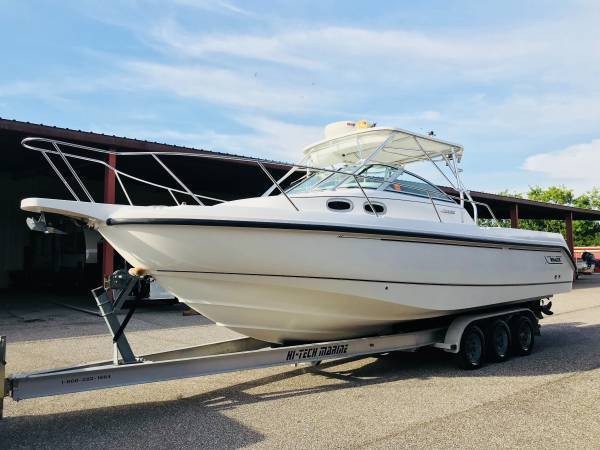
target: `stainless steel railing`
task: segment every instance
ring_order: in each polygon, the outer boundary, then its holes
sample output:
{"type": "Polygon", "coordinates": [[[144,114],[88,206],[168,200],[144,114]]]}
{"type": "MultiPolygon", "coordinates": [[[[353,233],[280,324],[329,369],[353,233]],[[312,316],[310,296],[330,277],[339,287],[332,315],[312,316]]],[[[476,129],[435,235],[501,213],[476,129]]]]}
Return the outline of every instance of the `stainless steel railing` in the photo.
{"type": "MultiPolygon", "coordinates": [[[[289,171],[283,178],[276,180],[266,166],[279,167],[283,170],[290,168],[289,164],[246,157],[204,153],[180,152],[156,152],[152,151],[130,152],[108,150],[52,139],[36,137],[29,137],[22,140],[23,148],[40,152],[76,201],[82,201],[74,188],[65,177],[50,156],[56,155],[64,164],[78,186],[90,202],[96,202],[83,181],[69,160],[72,159],[100,165],[114,173],[123,194],[130,205],[135,205],[124,183],[124,178],[166,191],[177,205],[184,203],[177,198],[176,194],[191,198],[200,205],[204,205],[203,200],[218,203],[227,202],[225,200],[192,192],[188,186],[172,171],[161,157],[168,156],[175,156],[243,162],[253,164],[262,171],[273,185],[273,188],[267,191],[267,196],[274,189],[278,190],[285,198],[296,212],[301,210],[280,184],[293,172],[289,171]],[[103,159],[104,155],[115,155],[121,157],[150,157],[157,162],[160,168],[179,185],[179,188],[168,186],[143,179],[112,166],[103,159]],[[67,152],[68,148],[82,150],[98,156],[94,157],[67,152]]],[[[295,164],[294,169],[303,170],[309,173],[325,173],[329,174],[326,178],[336,174],[345,176],[354,180],[358,189],[369,205],[375,216],[380,216],[374,207],[372,201],[361,183],[369,180],[387,184],[391,184],[386,180],[380,177],[368,176],[346,171],[320,168],[305,165],[295,164]]],[[[498,222],[489,205],[475,201],[470,198],[448,196],[460,200],[461,205],[465,202],[471,203],[474,210],[474,218],[477,223],[477,205],[481,205],[487,208],[492,218],[498,222]]],[[[412,190],[422,190],[421,196],[428,199],[432,206],[439,221],[443,222],[430,191],[411,185],[412,190]]],[[[421,179],[418,175],[404,171],[421,179]]]]}
{"type": "MultiPolygon", "coordinates": [[[[29,137],[22,140],[23,148],[40,152],[76,201],[81,201],[75,190],[64,176],[50,157],[50,155],[57,155],[65,164],[79,187],[85,194],[90,202],[96,202],[69,161],[69,159],[73,159],[98,164],[113,172],[125,197],[130,205],[134,204],[123,182],[123,178],[129,179],[167,191],[171,196],[176,204],[181,204],[176,198],[175,193],[189,196],[200,205],[204,205],[203,200],[218,202],[225,202],[225,200],[192,192],[182,180],[178,178],[160,157],[165,156],[175,156],[233,161],[244,162],[254,164],[265,174],[296,211],[301,211],[281,185],[272,175],[264,164],[279,166],[283,169],[289,168],[288,164],[251,158],[226,155],[184,152],[127,152],[101,149],[53,139],[34,137],[29,137]],[[100,155],[108,155],[112,154],[121,157],[136,157],[151,156],[169,176],[179,184],[180,189],[145,180],[113,167],[102,159],[65,152],[64,148],[78,149],[100,155]],[[49,144],[51,148],[40,147],[40,144],[49,144]]],[[[342,173],[354,178],[362,193],[377,217],[378,215],[369,197],[358,181],[358,175],[341,171],[299,165],[295,165],[297,168],[313,172],[342,173]]]]}

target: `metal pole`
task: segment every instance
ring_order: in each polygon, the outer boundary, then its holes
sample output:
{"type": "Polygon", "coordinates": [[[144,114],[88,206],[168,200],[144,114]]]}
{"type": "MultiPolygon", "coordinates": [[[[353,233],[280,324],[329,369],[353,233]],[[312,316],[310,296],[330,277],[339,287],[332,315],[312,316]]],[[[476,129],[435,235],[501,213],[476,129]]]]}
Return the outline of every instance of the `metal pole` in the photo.
{"type": "MultiPolygon", "coordinates": [[[[383,150],[388,143],[399,133],[393,132],[364,160],[360,166],[353,170],[352,174],[346,177],[334,186],[332,190],[335,190],[345,182],[352,176],[359,174],[359,171],[369,163],[379,152],[383,150]]],[[[321,180],[317,185],[313,186],[313,189],[325,181],[326,180],[321,180]]],[[[360,150],[362,155],[362,148],[361,150],[360,150]]]]}
{"type": "Polygon", "coordinates": [[[168,191],[171,196],[175,202],[178,206],[180,205],[179,201],[178,201],[173,192],[171,189],[168,189],[168,191]]]}
{"type": "MultiPolygon", "coordinates": [[[[115,153],[108,153],[108,165],[105,169],[104,184],[104,203],[111,204],[115,204],[116,200],[116,171],[117,157],[115,153]]],[[[103,285],[107,286],[109,277],[114,271],[114,250],[110,244],[104,239],[102,243],[102,253],[103,257],[102,264],[102,269],[103,285]]]]}
{"type": "MultiPolygon", "coordinates": [[[[294,166],[285,174],[278,180],[277,181],[278,185],[284,181],[297,170],[297,166],[294,166]]],[[[270,195],[277,187],[274,183],[269,189],[262,194],[263,197],[266,197],[270,195]]],[[[305,156],[299,163],[299,164],[303,164],[307,158],[305,156]]]]}
{"type": "Polygon", "coordinates": [[[478,222],[478,211],[476,203],[472,198],[469,191],[464,191],[468,201],[470,202],[473,209],[473,215],[474,213],[473,219],[476,225],[478,222]]]}
{"type": "Polygon", "coordinates": [[[366,194],[356,175],[355,174],[351,175],[353,176],[357,185],[360,189],[362,193],[366,199],[372,211],[376,217],[380,217],[379,216],[372,203],[370,199],[366,194]]]}
{"type": "Polygon", "coordinates": [[[196,195],[166,166],[166,164],[161,161],[156,154],[152,154],[153,158],[160,164],[167,173],[169,173],[176,182],[201,206],[205,206],[204,205],[196,195]]]}
{"type": "Polygon", "coordinates": [[[458,190],[454,184],[443,171],[439,167],[422,146],[415,135],[413,138],[415,142],[421,151],[429,160],[440,173],[448,182],[450,185],[458,191],[458,190]]]}
{"type": "Polygon", "coordinates": [[[429,199],[433,207],[438,218],[441,223],[442,221],[441,217],[433,200],[430,193],[428,192],[427,192],[429,199]]]}
{"type": "Polygon", "coordinates": [[[3,417],[3,408],[4,398],[8,393],[8,384],[5,378],[6,352],[6,336],[0,336],[0,421],[3,417]]]}
{"type": "Polygon", "coordinates": [[[41,153],[58,176],[62,181],[71,194],[72,194],[76,201],[80,201],[79,197],[77,195],[70,185],[63,176],[56,166],[52,161],[45,151],[42,151],[41,153]]]}
{"type": "Polygon", "coordinates": [[[286,198],[296,211],[299,211],[299,209],[282,188],[260,161],[257,160],[256,162],[258,165],[267,176],[274,184],[277,188],[286,198]]]}
{"type": "Polygon", "coordinates": [[[129,195],[117,171],[115,171],[115,174],[121,188],[129,204],[133,206],[133,204],[129,195]]]}
{"type": "Polygon", "coordinates": [[[60,156],[67,167],[79,185],[90,201],[90,202],[94,203],[94,200],[82,181],[72,166],[69,162],[67,158],[63,153],[58,146],[56,142],[52,142],[53,145],[56,151],[60,156]]]}

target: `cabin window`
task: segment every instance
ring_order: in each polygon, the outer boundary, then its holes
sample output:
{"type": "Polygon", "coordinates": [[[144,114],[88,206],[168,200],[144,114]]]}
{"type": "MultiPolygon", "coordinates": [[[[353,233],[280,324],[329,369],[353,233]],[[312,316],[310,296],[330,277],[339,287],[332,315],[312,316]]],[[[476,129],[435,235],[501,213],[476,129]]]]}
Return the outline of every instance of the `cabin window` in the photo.
{"type": "Polygon", "coordinates": [[[425,197],[430,197],[437,200],[452,201],[448,196],[435,186],[409,172],[405,171],[396,176],[384,190],[388,191],[425,197]]]}
{"type": "Polygon", "coordinates": [[[353,177],[346,177],[346,180],[338,187],[343,188],[356,188],[357,184],[356,180],[358,179],[360,186],[364,189],[378,189],[386,179],[390,178],[396,169],[390,166],[376,165],[371,165],[362,170],[357,176],[356,179],[353,177]]]}
{"type": "Polygon", "coordinates": [[[327,207],[331,210],[341,212],[349,211],[352,210],[353,206],[352,202],[348,200],[344,199],[329,199],[327,202],[327,207]]]}
{"type": "Polygon", "coordinates": [[[348,165],[340,169],[343,173],[328,174],[328,178],[317,186],[316,190],[322,191],[334,189],[339,185],[346,180],[353,179],[352,175],[348,175],[348,173],[352,173],[356,170],[356,166],[348,165]]]}
{"type": "MultiPolygon", "coordinates": [[[[410,172],[403,169],[385,165],[374,164],[367,167],[357,175],[358,182],[363,189],[382,189],[393,192],[432,198],[438,200],[451,201],[453,200],[435,186],[418,176],[410,172]]],[[[357,183],[354,177],[348,178],[338,186],[341,188],[357,188],[357,183]]]]}
{"type": "Polygon", "coordinates": [[[314,174],[294,185],[287,190],[287,193],[294,194],[305,193],[309,192],[318,184],[331,174],[327,172],[319,172],[314,174]]]}
{"type": "Polygon", "coordinates": [[[377,202],[375,202],[371,201],[371,203],[367,202],[365,202],[363,206],[366,213],[373,214],[375,213],[379,215],[385,214],[386,208],[384,204],[377,202]]]}

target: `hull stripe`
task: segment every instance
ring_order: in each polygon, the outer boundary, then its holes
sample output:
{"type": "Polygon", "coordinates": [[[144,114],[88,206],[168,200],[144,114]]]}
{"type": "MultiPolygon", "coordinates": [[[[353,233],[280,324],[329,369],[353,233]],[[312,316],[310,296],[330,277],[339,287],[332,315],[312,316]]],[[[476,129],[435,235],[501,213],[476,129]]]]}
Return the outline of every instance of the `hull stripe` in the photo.
{"type": "Polygon", "coordinates": [[[557,284],[571,284],[573,281],[560,281],[529,283],[516,283],[494,284],[483,284],[451,283],[422,282],[408,281],[396,281],[348,278],[294,275],[270,274],[246,273],[208,271],[177,270],[165,269],[157,269],[156,273],[182,273],[197,274],[220,275],[248,276],[257,277],[273,277],[288,278],[311,279],[343,281],[365,282],[391,284],[416,285],[446,286],[469,287],[484,287],[521,286],[553,285],[557,284]]]}

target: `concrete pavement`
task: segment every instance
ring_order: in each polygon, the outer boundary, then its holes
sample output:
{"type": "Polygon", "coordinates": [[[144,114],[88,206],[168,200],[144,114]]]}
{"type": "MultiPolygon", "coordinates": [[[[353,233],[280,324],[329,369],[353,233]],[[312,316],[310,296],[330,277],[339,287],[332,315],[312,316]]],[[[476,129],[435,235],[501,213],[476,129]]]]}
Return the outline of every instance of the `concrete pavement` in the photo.
{"type": "MultiPolygon", "coordinates": [[[[390,448],[575,447],[592,448],[600,446],[600,277],[594,276],[578,281],[574,291],[554,299],[554,316],[542,320],[542,333],[531,356],[488,365],[475,373],[457,370],[450,355],[434,350],[393,354],[324,364],[316,368],[281,367],[22,401],[5,400],[5,420],[0,422],[0,447],[135,448],[224,448],[247,447],[276,448],[390,448]]],[[[12,298],[0,301],[0,333],[8,335],[8,373],[49,368],[111,358],[113,348],[100,318],[56,305],[21,303],[12,298]]],[[[145,310],[133,317],[129,337],[135,350],[142,353],[203,343],[235,336],[233,332],[214,326],[200,316],[182,317],[179,309],[163,312],[145,310]]]]}

